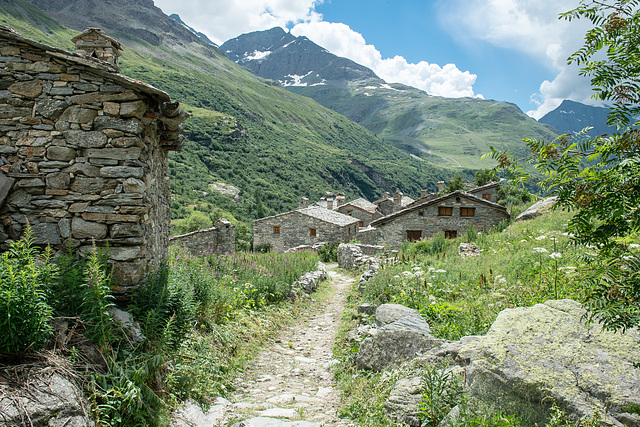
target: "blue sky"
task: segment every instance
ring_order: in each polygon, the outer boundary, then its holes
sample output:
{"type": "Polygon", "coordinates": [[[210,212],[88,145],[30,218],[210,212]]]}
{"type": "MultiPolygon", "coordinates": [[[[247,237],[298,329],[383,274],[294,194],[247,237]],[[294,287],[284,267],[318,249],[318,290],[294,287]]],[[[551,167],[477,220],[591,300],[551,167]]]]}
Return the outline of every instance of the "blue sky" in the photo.
{"type": "Polygon", "coordinates": [[[592,104],[588,80],[578,77],[576,66],[566,66],[566,57],[580,47],[587,23],[562,21],[557,19],[559,13],[576,7],[579,0],[246,0],[155,0],[155,4],[168,14],[178,13],[187,24],[206,34],[218,44],[244,33],[279,26],[290,29],[293,34],[306,36],[335,54],[347,57],[372,69],[388,82],[400,82],[417,87],[435,95],[451,97],[474,96],[516,103],[524,112],[537,118],[557,107],[564,98],[592,104]]]}

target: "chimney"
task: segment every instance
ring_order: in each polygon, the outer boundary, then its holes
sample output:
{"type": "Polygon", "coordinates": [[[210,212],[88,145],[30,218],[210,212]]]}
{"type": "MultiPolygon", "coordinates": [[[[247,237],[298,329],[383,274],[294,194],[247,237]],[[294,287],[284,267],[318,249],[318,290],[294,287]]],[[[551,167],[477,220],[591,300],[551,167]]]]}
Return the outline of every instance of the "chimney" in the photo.
{"type": "Polygon", "coordinates": [[[429,192],[428,190],[424,189],[420,191],[422,192],[421,193],[420,198],[424,198],[428,196],[429,192]]]}
{"type": "Polygon", "coordinates": [[[86,57],[98,59],[112,64],[117,67],[118,58],[122,49],[122,45],[116,40],[108,36],[100,28],[88,28],[83,33],[71,39],[76,49],[76,53],[86,57]]]}
{"type": "Polygon", "coordinates": [[[384,192],[383,197],[383,199],[387,199],[391,197],[391,194],[388,192],[384,192]]]}
{"type": "Polygon", "coordinates": [[[403,196],[403,193],[402,193],[398,190],[397,189],[393,196],[394,210],[394,212],[401,210],[402,206],[401,204],[403,196]]]}
{"type": "Polygon", "coordinates": [[[327,209],[332,210],[334,209],[334,199],[332,198],[327,198],[327,204],[326,202],[327,209]]]}
{"type": "Polygon", "coordinates": [[[301,197],[299,200],[299,209],[306,208],[308,207],[309,203],[309,199],[305,197],[301,197]]]}
{"type": "Polygon", "coordinates": [[[444,192],[445,186],[445,181],[439,181],[438,184],[438,193],[440,193],[444,192]]]}

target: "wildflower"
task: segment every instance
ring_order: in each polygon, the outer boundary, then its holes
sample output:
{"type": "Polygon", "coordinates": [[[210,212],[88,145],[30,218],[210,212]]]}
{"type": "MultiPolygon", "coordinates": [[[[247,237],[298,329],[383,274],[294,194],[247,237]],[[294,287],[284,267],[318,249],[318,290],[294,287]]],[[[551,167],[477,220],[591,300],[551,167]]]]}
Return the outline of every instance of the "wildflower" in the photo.
{"type": "Polygon", "coordinates": [[[541,241],[539,240],[543,240],[547,238],[547,236],[543,235],[539,236],[534,239],[541,241]]]}
{"type": "Polygon", "coordinates": [[[446,273],[447,271],[443,269],[438,269],[433,271],[435,272],[433,273],[446,273]]]}
{"type": "Polygon", "coordinates": [[[632,243],[627,246],[631,249],[633,249],[640,248],[640,244],[638,244],[632,243]]]}
{"type": "Polygon", "coordinates": [[[539,253],[546,253],[548,252],[547,249],[539,247],[534,247],[533,250],[539,253]]]}
{"type": "Polygon", "coordinates": [[[557,260],[558,259],[562,258],[562,254],[558,252],[554,252],[549,255],[550,257],[557,260]]]}
{"type": "Polygon", "coordinates": [[[423,275],[425,273],[422,271],[416,271],[414,274],[414,276],[419,277],[423,275]]]}
{"type": "Polygon", "coordinates": [[[401,277],[399,275],[394,275],[393,277],[398,279],[401,277]]]}

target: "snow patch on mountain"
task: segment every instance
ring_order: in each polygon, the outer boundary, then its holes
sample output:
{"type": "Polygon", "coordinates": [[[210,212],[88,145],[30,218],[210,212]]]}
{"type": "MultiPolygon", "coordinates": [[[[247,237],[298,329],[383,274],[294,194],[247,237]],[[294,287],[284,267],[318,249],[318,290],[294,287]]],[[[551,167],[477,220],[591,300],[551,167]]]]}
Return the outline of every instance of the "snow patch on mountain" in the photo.
{"type": "Polygon", "coordinates": [[[244,60],[248,61],[253,60],[258,60],[262,59],[266,57],[273,52],[271,51],[263,51],[263,52],[255,50],[253,53],[244,57],[244,60]]]}
{"type": "Polygon", "coordinates": [[[307,74],[303,75],[294,75],[290,74],[284,77],[288,80],[281,80],[280,82],[283,87],[292,86],[307,86],[307,83],[302,83],[302,79],[310,75],[313,71],[309,71],[307,74]]]}

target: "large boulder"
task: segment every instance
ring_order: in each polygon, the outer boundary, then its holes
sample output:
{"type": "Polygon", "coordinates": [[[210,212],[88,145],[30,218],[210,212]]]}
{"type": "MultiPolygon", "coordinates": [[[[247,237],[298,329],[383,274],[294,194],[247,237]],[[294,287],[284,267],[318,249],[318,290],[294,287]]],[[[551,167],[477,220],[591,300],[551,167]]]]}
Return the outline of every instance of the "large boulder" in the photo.
{"type": "Polygon", "coordinates": [[[40,371],[36,370],[27,374],[28,376],[21,387],[15,388],[10,384],[0,383],[4,393],[0,393],[0,426],[4,427],[31,426],[54,426],[79,427],[94,426],[93,422],[88,415],[87,403],[83,397],[82,390],[69,379],[57,372],[52,372],[45,369],[40,371]]]}
{"type": "Polygon", "coordinates": [[[557,200],[557,196],[552,196],[537,202],[528,208],[526,210],[516,217],[515,221],[525,220],[529,220],[541,215],[550,210],[557,200]]]}
{"type": "Polygon", "coordinates": [[[507,309],[502,311],[486,335],[462,341],[458,353],[459,358],[471,362],[467,369],[468,391],[472,398],[496,406],[506,413],[516,413],[532,424],[544,425],[550,414],[550,407],[555,404],[574,420],[598,414],[602,417],[604,425],[627,426],[640,426],[640,333],[636,330],[628,330],[625,334],[606,331],[599,324],[585,325],[583,320],[585,312],[577,302],[570,300],[556,300],[526,308],[507,309]]]}
{"type": "Polygon", "coordinates": [[[447,341],[433,337],[428,324],[417,311],[397,304],[383,304],[376,309],[376,321],[380,328],[372,332],[372,336],[365,339],[362,343],[356,358],[356,363],[359,369],[368,369],[378,371],[382,370],[391,365],[410,360],[420,354],[445,344],[447,341]]]}

